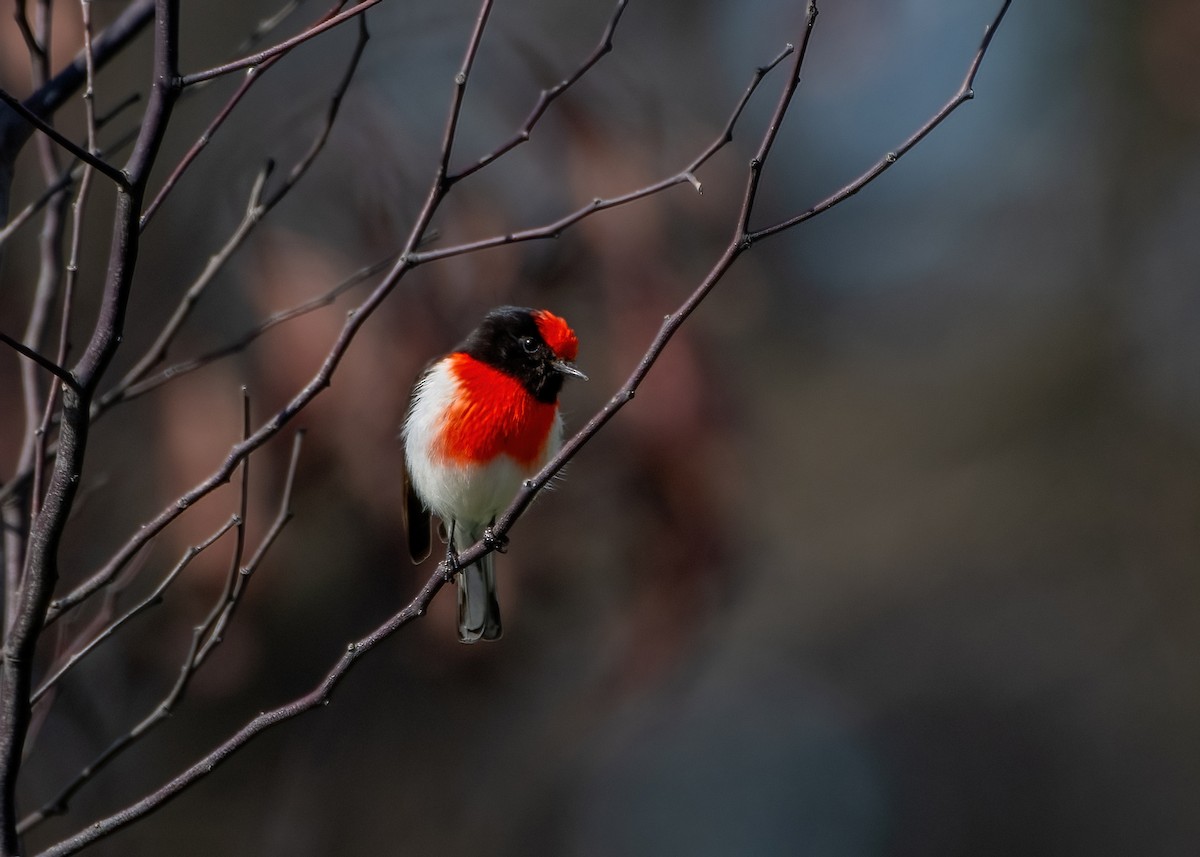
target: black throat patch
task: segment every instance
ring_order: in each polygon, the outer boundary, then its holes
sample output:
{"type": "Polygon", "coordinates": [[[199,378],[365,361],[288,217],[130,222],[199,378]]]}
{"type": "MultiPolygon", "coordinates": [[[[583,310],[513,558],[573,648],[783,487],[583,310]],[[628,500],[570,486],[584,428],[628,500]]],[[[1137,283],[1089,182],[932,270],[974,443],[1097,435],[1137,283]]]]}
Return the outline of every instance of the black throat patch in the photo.
{"type": "Polygon", "coordinates": [[[466,354],[519,380],[525,390],[537,401],[548,404],[555,404],[563,382],[563,374],[553,367],[556,357],[539,332],[532,309],[508,306],[493,310],[455,351],[466,354]]]}

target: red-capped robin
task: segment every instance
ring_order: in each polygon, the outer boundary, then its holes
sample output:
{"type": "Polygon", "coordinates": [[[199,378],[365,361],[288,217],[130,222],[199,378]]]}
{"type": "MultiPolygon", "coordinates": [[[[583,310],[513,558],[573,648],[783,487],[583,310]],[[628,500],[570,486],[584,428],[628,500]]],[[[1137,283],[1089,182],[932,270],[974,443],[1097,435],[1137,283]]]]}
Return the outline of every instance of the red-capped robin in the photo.
{"type": "MultiPolygon", "coordinates": [[[[431,543],[430,514],[438,516],[447,530],[447,557],[455,567],[457,554],[485,536],[499,513],[508,506],[526,478],[533,477],[562,446],[562,424],[557,402],[565,375],[587,379],[573,364],[578,350],[578,339],[565,320],[547,311],[507,306],[492,310],[462,344],[426,369],[415,385],[402,434],[405,447],[406,525],[410,552],[415,563],[427,557],[431,543]]],[[[491,553],[457,573],[459,638],[464,642],[499,639],[502,631],[491,553]]]]}

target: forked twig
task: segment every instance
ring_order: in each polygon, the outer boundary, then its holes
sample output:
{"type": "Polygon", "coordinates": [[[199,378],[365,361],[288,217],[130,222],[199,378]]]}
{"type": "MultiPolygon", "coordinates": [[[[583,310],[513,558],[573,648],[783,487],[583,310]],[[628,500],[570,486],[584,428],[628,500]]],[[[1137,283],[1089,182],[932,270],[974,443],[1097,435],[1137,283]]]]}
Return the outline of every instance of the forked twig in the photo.
{"type": "Polygon", "coordinates": [[[256,340],[274,327],[333,304],[342,294],[366,280],[392,267],[395,263],[398,254],[393,254],[356,272],[325,293],[288,309],[275,312],[237,339],[216,349],[169,366],[158,373],[126,388],[120,396],[120,401],[130,401],[164,384],[228,356],[241,352],[256,340]]]}
{"type": "Polygon", "coordinates": [[[618,0],[616,7],[595,49],[571,74],[550,88],[542,90],[534,106],[521,127],[509,140],[474,163],[458,172],[447,176],[447,182],[451,185],[480,170],[530,139],[534,127],[554,101],[574,85],[602,58],[612,50],[615,31],[627,6],[628,0],[618,0]]]}
{"type": "Polygon", "coordinates": [[[243,69],[257,69],[273,57],[283,54],[356,16],[361,15],[382,0],[361,0],[356,4],[347,10],[322,21],[299,34],[265,50],[246,57],[205,70],[181,76],[180,83],[184,88],[243,69]]]}
{"type": "Polygon", "coordinates": [[[46,677],[30,697],[31,704],[35,703],[49,691],[68,673],[101,644],[138,615],[163,602],[165,591],[190,564],[197,557],[218,541],[239,522],[238,515],[232,515],[224,524],[202,541],[187,548],[180,559],[161,580],[151,593],[135,606],[106,626],[83,646],[73,653],[46,677]]]}
{"type": "Polygon", "coordinates": [[[317,372],[299,392],[247,439],[233,446],[220,466],[208,477],[188,491],[132,536],[105,565],[72,591],[51,602],[46,614],[45,624],[53,623],[66,611],[81,603],[109,582],[149,539],[166,527],[191,505],[227,481],[242,460],[273,437],[327,387],[359,330],[412,266],[409,256],[421,242],[429,229],[431,220],[449,191],[445,183],[446,168],[455,137],[465,86],[493,0],[483,0],[468,46],[464,62],[456,76],[439,159],[439,166],[398,260],[377,287],[350,313],[317,372]]]}
{"type": "Polygon", "coordinates": [[[0,89],[0,100],[6,104],[26,122],[51,140],[78,160],[88,164],[111,180],[119,187],[125,189],[129,189],[129,178],[124,171],[108,163],[102,158],[93,154],[64,135],[26,106],[20,100],[3,89],[0,89]]]}
{"type": "MultiPolygon", "coordinates": [[[[144,230],[155,214],[187,170],[210,143],[243,98],[265,73],[286,54],[282,52],[271,57],[247,73],[239,86],[213,118],[205,129],[172,170],[153,199],[145,209],[139,220],[139,229],[144,230]]],[[[283,21],[296,7],[298,3],[290,2],[274,15],[261,21],[248,40],[251,44],[283,21]]],[[[346,77],[343,87],[347,85],[364,47],[365,18],[360,17],[360,38],[352,65],[352,69],[346,77]]],[[[319,24],[332,18],[345,4],[345,0],[336,0],[335,4],[315,23],[319,24]]],[[[340,102],[341,95],[337,95],[336,101],[340,102]]]]}
{"type": "Polygon", "coordinates": [[[446,247],[413,253],[409,257],[413,264],[421,264],[496,247],[533,240],[557,238],[567,228],[599,212],[640,200],[680,184],[690,184],[699,191],[701,187],[694,174],[719,151],[733,139],[733,130],[749,101],[766,75],[794,51],[794,47],[789,44],[773,60],[757,69],[720,133],[697,157],[681,170],[670,176],[625,194],[609,198],[598,198],[553,222],[537,227],[446,247]]]}
{"type": "MultiPolygon", "coordinates": [[[[221,637],[211,635],[215,627],[225,628],[249,578],[260,565],[286,525],[293,518],[292,499],[304,432],[296,432],[277,516],[249,561],[242,567],[235,566],[237,573],[236,591],[231,598],[224,593],[217,603],[219,608],[205,622],[193,629],[193,635],[174,684],[161,701],[137,724],[114,741],[51,799],[21,821],[17,831],[24,833],[49,818],[67,812],[71,798],[99,772],[171,714],[182,700],[193,677],[221,637]]],[[[102,636],[106,639],[128,620],[162,600],[162,593],[192,560],[233,528],[243,526],[245,502],[243,493],[243,514],[234,516],[202,543],[190,549],[147,599],[105,630],[102,636]]],[[[69,663],[52,678],[56,682],[73,662],[69,663]]],[[[71,659],[75,663],[87,653],[82,651],[71,659]]],[[[99,637],[87,647],[89,651],[103,639],[99,637]]],[[[49,679],[45,685],[53,686],[49,679]]]]}

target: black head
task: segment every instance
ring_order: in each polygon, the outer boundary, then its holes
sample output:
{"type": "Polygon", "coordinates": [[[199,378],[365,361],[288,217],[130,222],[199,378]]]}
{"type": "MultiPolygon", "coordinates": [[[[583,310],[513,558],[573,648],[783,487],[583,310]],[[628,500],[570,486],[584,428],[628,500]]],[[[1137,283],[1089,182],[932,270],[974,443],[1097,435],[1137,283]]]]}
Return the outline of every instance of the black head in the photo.
{"type": "Polygon", "coordinates": [[[587,378],[572,365],[577,345],[575,335],[561,318],[543,310],[506,306],[490,311],[483,321],[456,350],[516,377],[534,398],[543,403],[555,403],[565,375],[587,378]]]}

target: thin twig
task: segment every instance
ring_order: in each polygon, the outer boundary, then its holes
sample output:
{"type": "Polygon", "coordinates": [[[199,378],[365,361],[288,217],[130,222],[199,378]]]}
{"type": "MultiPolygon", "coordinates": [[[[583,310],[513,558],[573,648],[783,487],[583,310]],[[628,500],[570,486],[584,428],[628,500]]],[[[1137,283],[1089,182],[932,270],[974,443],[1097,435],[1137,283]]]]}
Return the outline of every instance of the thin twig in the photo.
{"type": "Polygon", "coordinates": [[[314,690],[299,699],[257,716],[208,754],[153,793],[112,815],[93,823],[75,835],[46,849],[37,857],[66,857],[156,810],[212,771],[251,740],[269,728],[327,703],[338,685],[362,655],[374,648],[404,626],[423,615],[430,601],[445,584],[446,578],[439,573],[432,576],[412,602],[381,626],[355,643],[350,643],[339,660],[314,690]]]}
{"type": "Polygon", "coordinates": [[[1011,4],[1011,0],[1004,0],[1002,7],[992,22],[986,27],[981,44],[968,69],[962,84],[954,96],[923,125],[896,149],[887,153],[867,171],[827,198],[801,213],[768,226],[748,233],[747,240],[753,242],[791,228],[824,212],[856,194],[882,174],[920,142],[960,106],[974,97],[973,87],[975,78],[993,37],[1011,4]]]}
{"type": "MultiPolygon", "coordinates": [[[[245,726],[197,762],[146,797],[44,851],[41,857],[60,857],[72,853],[150,813],[205,776],[244,745],[270,727],[326,703],[339,683],[360,657],[407,624],[422,615],[435,594],[445,585],[447,568],[443,562],[410,603],[367,636],[350,646],[311,692],[287,704],[253,718],[245,726]]],[[[459,562],[470,563],[495,547],[495,536],[505,534],[548,480],[630,399],[676,330],[730,268],[739,255],[751,247],[745,228],[753,209],[761,159],[751,165],[744,200],[727,249],[695,291],[665,322],[629,379],[616,394],[535,478],[528,482],[496,524],[492,540],[481,541],[459,556],[459,562]]],[[[759,149],[765,159],[794,93],[804,52],[803,44],[759,149]]],[[[430,193],[410,241],[410,250],[440,201],[445,174],[443,169],[430,193]]],[[[383,295],[408,267],[404,256],[372,296],[383,295]]],[[[810,3],[805,25],[806,43],[818,10],[810,3]]],[[[974,65],[978,63],[989,44],[986,38],[974,65]]],[[[369,298],[363,306],[368,311],[378,304],[369,298]]],[[[449,152],[449,143],[443,145],[443,168],[449,152]]],[[[452,143],[454,116],[446,139],[452,143]]],[[[481,27],[471,39],[477,43],[481,27]]],[[[288,417],[287,408],[276,417],[288,417]]],[[[330,358],[337,355],[337,342],[330,358]]]]}
{"type": "Polygon", "coordinates": [[[23,575],[17,607],[5,641],[5,656],[0,666],[0,856],[12,857],[22,850],[17,831],[16,798],[22,755],[30,721],[29,696],[37,646],[58,578],[58,552],[77,492],[86,454],[89,403],[98,383],[120,344],[137,254],[136,214],[178,92],[178,0],[155,0],[154,75],[139,137],[118,183],[113,219],[113,235],[105,283],[97,308],[96,322],[87,348],[70,373],[78,383],[64,391],[57,452],[41,509],[29,528],[23,575]]]}
{"type": "MultiPolygon", "coordinates": [[[[251,558],[246,564],[233,567],[226,594],[207,626],[207,638],[196,655],[196,667],[200,666],[216,645],[220,643],[235,611],[242,601],[249,581],[286,525],[294,516],[291,504],[296,472],[305,432],[300,429],[295,435],[283,492],[277,515],[251,558]]],[[[246,499],[243,495],[243,506],[246,499]]]]}
{"type": "Polygon", "coordinates": [[[385,277],[360,304],[351,311],[317,372],[300,391],[246,440],[234,445],[216,470],[139,529],[105,565],[72,591],[52,602],[46,614],[46,622],[51,623],[106,585],[147,541],[175,520],[183,511],[227,481],[242,460],[273,437],[326,388],[360,329],[408,271],[413,267],[409,257],[426,235],[433,217],[446,195],[445,175],[459,117],[465,86],[492,2],[483,0],[468,44],[464,63],[457,74],[439,160],[439,166],[397,261],[385,277]]]}
{"type": "Polygon", "coordinates": [[[522,126],[507,142],[464,169],[447,177],[448,184],[453,184],[480,170],[515,148],[528,141],[535,126],[552,103],[569,89],[589,71],[603,56],[612,51],[614,33],[627,6],[628,0],[618,0],[616,7],[595,49],[570,75],[552,87],[542,90],[534,106],[522,126]]]}
{"type": "Polygon", "coordinates": [[[240,70],[258,67],[271,58],[289,51],[301,44],[337,26],[354,17],[362,14],[382,0],[362,0],[348,9],[311,27],[299,34],[265,50],[222,65],[183,76],[180,80],[181,86],[186,87],[240,70]]]}
{"type": "MultiPolygon", "coordinates": [[[[302,430],[295,435],[277,516],[248,563],[237,570],[236,590],[230,599],[221,601],[222,610],[215,623],[212,616],[193,630],[193,636],[175,683],[161,702],[131,730],[117,739],[44,805],[21,821],[19,832],[24,833],[48,818],[66,813],[71,798],[101,770],[156,725],[166,719],[183,698],[192,677],[211,651],[211,646],[205,650],[202,641],[206,638],[220,642],[219,632],[214,638],[209,632],[226,626],[251,576],[260,565],[288,522],[293,518],[292,499],[304,434],[302,430]]],[[[220,529],[199,545],[188,549],[184,556],[147,599],[107,629],[104,636],[109,636],[122,624],[149,607],[162,601],[162,594],[188,563],[235,526],[243,527],[244,515],[233,515],[220,529]]],[[[71,663],[52,678],[55,682],[71,663]]],[[[81,652],[71,660],[76,661],[86,653],[81,652]]],[[[88,648],[92,648],[102,640],[98,638],[88,648]]]]}
{"type": "Polygon", "coordinates": [[[103,174],[121,188],[129,188],[129,177],[122,171],[84,149],[59,132],[34,112],[25,106],[20,100],[3,89],[0,89],[0,99],[33,127],[48,137],[78,160],[88,164],[103,174]]]}
{"type": "MultiPolygon", "coordinates": [[[[154,198],[141,215],[139,228],[143,230],[186,171],[209,144],[250,89],[284,54],[280,53],[247,72],[241,83],[170,173],[154,198]]],[[[260,37],[282,21],[297,4],[293,3],[276,15],[261,22],[254,32],[260,37]]],[[[315,23],[319,24],[332,18],[345,4],[345,0],[339,0],[315,23]]],[[[360,32],[360,43],[356,50],[361,54],[362,48],[360,32]]]]}
{"type": "MultiPolygon", "coordinates": [[[[60,193],[70,186],[86,166],[79,162],[73,162],[69,167],[61,172],[55,180],[42,190],[38,197],[30,202],[2,228],[0,228],[0,245],[4,244],[12,235],[60,193]]],[[[101,154],[118,150],[129,144],[136,136],[136,132],[127,132],[112,145],[103,150],[101,154]]]]}
{"type": "Polygon", "coordinates": [[[553,222],[537,227],[446,247],[410,254],[410,261],[416,265],[514,243],[559,237],[564,230],[578,222],[599,212],[640,200],[680,184],[690,184],[699,191],[700,187],[694,174],[722,148],[733,139],[733,130],[750,99],[766,75],[793,52],[793,45],[788,45],[772,61],[757,69],[752,79],[733,110],[725,126],[712,142],[694,159],[682,169],[670,176],[626,194],[609,198],[598,198],[553,222]]]}
{"type": "MultiPolygon", "coordinates": [[[[198,277],[184,293],[175,309],[143,356],[110,391],[97,400],[95,409],[105,410],[112,401],[120,397],[121,391],[139,380],[165,358],[169,346],[207,288],[228,260],[260,221],[265,209],[263,202],[263,191],[275,164],[269,160],[254,178],[241,220],[223,246],[212,255],[198,277]]],[[[93,412],[92,420],[98,415],[93,412]]]]}
{"type": "Polygon", "coordinates": [[[0,331],[0,343],[7,345],[21,355],[32,361],[58,378],[62,383],[75,390],[79,390],[79,382],[69,371],[43,355],[4,333],[0,331]]]}
{"type": "MultiPolygon", "coordinates": [[[[69,333],[75,288],[78,277],[78,265],[82,241],[85,210],[94,172],[90,164],[84,163],[77,193],[73,205],[70,251],[62,282],[63,304],[59,327],[59,342],[56,361],[59,366],[65,365],[70,346],[69,333]]],[[[91,0],[80,0],[85,62],[85,86],[83,95],[88,152],[98,155],[94,86],[95,64],[92,33],[91,0]]],[[[57,387],[51,387],[46,396],[42,418],[35,437],[33,455],[34,473],[31,503],[32,516],[40,510],[41,492],[41,472],[47,459],[48,433],[58,401],[57,387]]]]}
{"type": "Polygon", "coordinates": [[[222,248],[211,256],[207,265],[195,282],[188,288],[174,312],[145,354],[114,387],[98,400],[93,418],[124,397],[124,393],[164,360],[170,346],[202,295],[215,278],[263,219],[303,178],[324,148],[335,123],[346,92],[358,68],[369,37],[364,18],[360,17],[358,38],[346,69],[334,90],[323,121],[307,151],[298,159],[284,180],[274,192],[264,197],[264,190],[273,168],[273,162],[268,162],[255,181],[242,220],[222,248]]]}
{"type": "Polygon", "coordinates": [[[108,399],[107,395],[100,403],[103,408],[120,401],[125,402],[136,398],[164,384],[219,360],[242,351],[274,327],[333,304],[339,296],[351,288],[391,267],[396,262],[397,254],[393,254],[355,273],[324,294],[291,308],[273,313],[253,328],[232,342],[198,356],[169,366],[158,373],[124,389],[118,398],[108,399]]]}
{"type": "MultiPolygon", "coordinates": [[[[239,516],[234,514],[225,523],[204,540],[186,549],[180,559],[162,579],[149,595],[123,615],[106,626],[84,645],[75,651],[45,679],[31,695],[30,704],[35,703],[51,689],[84,658],[131,620],[149,609],[162,603],[165,591],[194,559],[218,541],[239,522],[239,516]]],[[[56,805],[60,798],[50,803],[56,805]]]]}
{"type": "MultiPolygon", "coordinates": [[[[200,645],[193,659],[193,669],[198,668],[221,640],[224,628],[224,618],[232,609],[231,604],[236,601],[241,591],[238,582],[245,549],[249,496],[251,456],[246,456],[241,465],[239,510],[235,544],[222,592],[214,604],[208,616],[200,627],[200,645]]],[[[251,433],[251,404],[247,388],[243,386],[241,390],[243,407],[242,436],[243,442],[251,433]]]]}

